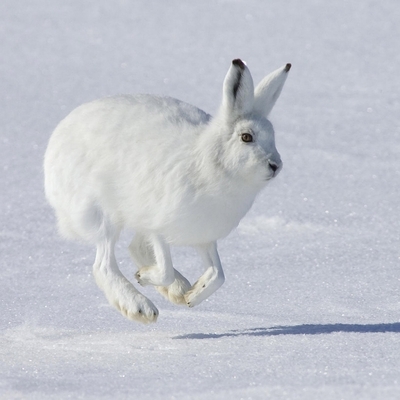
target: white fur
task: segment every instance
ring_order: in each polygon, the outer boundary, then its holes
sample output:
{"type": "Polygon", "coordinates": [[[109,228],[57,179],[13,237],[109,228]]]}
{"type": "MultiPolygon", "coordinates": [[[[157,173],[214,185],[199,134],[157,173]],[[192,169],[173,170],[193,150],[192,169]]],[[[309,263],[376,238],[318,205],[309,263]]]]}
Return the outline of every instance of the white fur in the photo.
{"type": "Polygon", "coordinates": [[[222,285],[224,277],[215,242],[233,230],[250,208],[257,194],[281,169],[281,159],[275,147],[273,127],[266,117],[280,94],[290,66],[283,67],[266,77],[255,90],[249,69],[239,60],[234,60],[224,81],[222,105],[215,119],[195,107],[172,98],[147,95],[110,97],[82,105],[70,113],[56,128],[49,142],[44,161],[46,197],[56,212],[60,232],[68,238],[83,239],[98,246],[93,269],[97,284],[104,291],[108,301],[129,318],[142,322],[154,322],[159,313],[150,300],[140,294],[118,269],[114,254],[114,246],[122,228],[133,228],[137,233],[130,247],[131,254],[139,269],[135,277],[143,285],[153,285],[168,299],[177,304],[197,305],[222,285]],[[203,261],[205,272],[193,286],[172,267],[169,245],[188,245],[196,248],[203,261]],[[240,136],[244,133],[250,133],[255,140],[251,143],[245,143],[240,136]]]}

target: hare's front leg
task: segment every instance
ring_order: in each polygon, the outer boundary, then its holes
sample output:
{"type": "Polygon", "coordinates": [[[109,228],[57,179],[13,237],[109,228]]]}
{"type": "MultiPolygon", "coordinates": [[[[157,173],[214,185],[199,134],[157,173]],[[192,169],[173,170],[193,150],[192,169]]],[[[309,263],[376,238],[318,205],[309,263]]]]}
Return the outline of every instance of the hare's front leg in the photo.
{"type": "Polygon", "coordinates": [[[152,302],[135,289],[135,288],[125,277],[120,271],[117,264],[114,253],[114,248],[115,240],[111,240],[105,239],[104,242],[97,245],[96,259],[93,268],[94,276],[97,284],[104,292],[110,304],[119,310],[123,315],[129,319],[144,323],[156,322],[158,315],[158,311],[152,302]]]}
{"type": "Polygon", "coordinates": [[[205,272],[185,295],[186,304],[190,307],[194,307],[210,296],[224,283],[225,279],[218,253],[216,241],[209,244],[195,247],[201,257],[206,270],[205,272]]]}
{"type": "Polygon", "coordinates": [[[132,241],[129,247],[130,253],[138,268],[138,271],[135,276],[140,284],[145,285],[151,284],[168,300],[174,304],[187,305],[183,295],[189,290],[191,286],[188,280],[172,267],[172,262],[169,247],[161,238],[156,237],[152,238],[148,236],[138,233],[132,241]],[[170,277],[171,269],[173,274],[173,282],[168,284],[170,277]],[[162,279],[168,276],[168,279],[162,279]]]}
{"type": "Polygon", "coordinates": [[[175,278],[169,246],[159,235],[149,235],[147,238],[148,243],[146,247],[143,246],[144,251],[135,257],[138,262],[148,260],[153,262],[149,265],[142,266],[135,275],[136,278],[142,286],[150,285],[159,286],[167,286],[173,283],[175,278]],[[153,256],[151,256],[151,248],[153,251],[153,256]]]}

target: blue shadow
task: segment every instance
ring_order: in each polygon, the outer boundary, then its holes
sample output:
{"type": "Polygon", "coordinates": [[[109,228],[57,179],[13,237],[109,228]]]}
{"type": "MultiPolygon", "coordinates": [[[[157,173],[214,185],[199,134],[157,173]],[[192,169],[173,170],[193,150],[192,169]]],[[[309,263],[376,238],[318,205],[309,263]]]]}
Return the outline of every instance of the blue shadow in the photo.
{"type": "Polygon", "coordinates": [[[319,335],[337,333],[343,332],[350,333],[400,333],[400,323],[385,323],[381,324],[368,324],[364,325],[360,324],[309,324],[290,326],[280,326],[265,328],[255,328],[240,330],[232,330],[225,333],[196,333],[176,336],[172,339],[216,339],[226,337],[251,336],[266,336],[289,335],[319,335]]]}

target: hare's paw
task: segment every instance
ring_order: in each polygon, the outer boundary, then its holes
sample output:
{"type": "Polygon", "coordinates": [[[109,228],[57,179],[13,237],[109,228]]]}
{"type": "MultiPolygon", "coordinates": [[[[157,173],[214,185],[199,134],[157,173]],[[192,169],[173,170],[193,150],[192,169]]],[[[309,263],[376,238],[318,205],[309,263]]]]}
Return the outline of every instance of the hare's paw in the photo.
{"type": "Polygon", "coordinates": [[[187,304],[184,296],[191,287],[190,282],[176,270],[174,270],[175,276],[175,281],[170,285],[165,287],[161,286],[156,286],[157,291],[161,294],[168,300],[173,303],[179,305],[185,305],[187,304]]]}
{"type": "Polygon", "coordinates": [[[213,294],[224,282],[224,275],[220,272],[215,270],[215,269],[211,267],[207,269],[207,270],[184,296],[186,303],[189,307],[193,307],[199,304],[213,294]]]}
{"type": "Polygon", "coordinates": [[[152,323],[156,322],[159,314],[158,310],[152,302],[147,298],[138,292],[130,296],[119,296],[110,302],[122,315],[131,320],[145,324],[152,323]]]}
{"type": "Polygon", "coordinates": [[[199,304],[211,295],[215,290],[214,289],[213,291],[211,286],[207,286],[207,284],[204,280],[200,278],[193,286],[184,296],[186,304],[190,307],[193,307],[198,305],[199,304]]]}
{"type": "Polygon", "coordinates": [[[168,271],[162,271],[155,265],[151,266],[146,266],[139,269],[135,275],[135,277],[140,285],[144,286],[148,285],[159,286],[168,286],[173,283],[175,278],[174,275],[174,270],[168,271]]]}

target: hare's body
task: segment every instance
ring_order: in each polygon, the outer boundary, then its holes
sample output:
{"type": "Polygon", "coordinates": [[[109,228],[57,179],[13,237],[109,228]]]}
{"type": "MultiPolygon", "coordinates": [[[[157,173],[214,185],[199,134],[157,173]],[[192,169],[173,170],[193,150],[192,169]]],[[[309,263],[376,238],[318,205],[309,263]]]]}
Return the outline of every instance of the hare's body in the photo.
{"type": "Polygon", "coordinates": [[[114,245],[122,228],[135,229],[136,236],[130,247],[131,253],[139,268],[136,277],[140,283],[154,285],[166,297],[175,303],[193,306],[205,299],[222,284],[224,277],[216,248],[216,241],[234,229],[251,206],[257,194],[269,179],[275,176],[282,164],[275,148],[272,126],[257,109],[263,101],[271,108],[280,92],[288,71],[288,66],[272,74],[261,83],[260,94],[254,99],[250,73],[240,60],[235,60],[225,80],[223,105],[218,115],[214,118],[195,107],[171,98],[146,95],[110,97],[82,105],[75,110],[60,123],[51,137],[45,158],[45,180],[46,196],[56,212],[60,231],[67,237],[86,240],[98,246],[94,270],[97,283],[104,291],[110,302],[129,318],[145,322],[154,321],[159,313],[154,305],[137,291],[119,270],[114,255],[114,245]],[[168,245],[189,245],[197,248],[207,270],[191,289],[189,282],[172,267],[168,245]],[[250,135],[252,143],[245,143],[245,135],[250,135]],[[267,88],[271,92],[265,100],[267,88]]]}
{"type": "Polygon", "coordinates": [[[234,228],[249,209],[256,193],[249,191],[244,182],[233,186],[230,177],[215,163],[207,163],[207,159],[215,156],[206,149],[203,155],[199,150],[203,138],[199,135],[209,122],[210,117],[199,109],[174,99],[141,95],[112,97],[99,100],[80,106],[59,124],[50,141],[46,165],[50,165],[46,180],[55,184],[47,185],[47,197],[57,212],[60,229],[67,237],[87,240],[96,243],[104,233],[100,229],[105,223],[119,228],[128,227],[140,232],[152,232],[162,235],[170,245],[194,245],[208,243],[225,236],[234,228]],[[222,190],[235,199],[234,207],[227,204],[225,197],[217,196],[222,190]],[[204,220],[206,214],[213,216],[204,220]]]}

